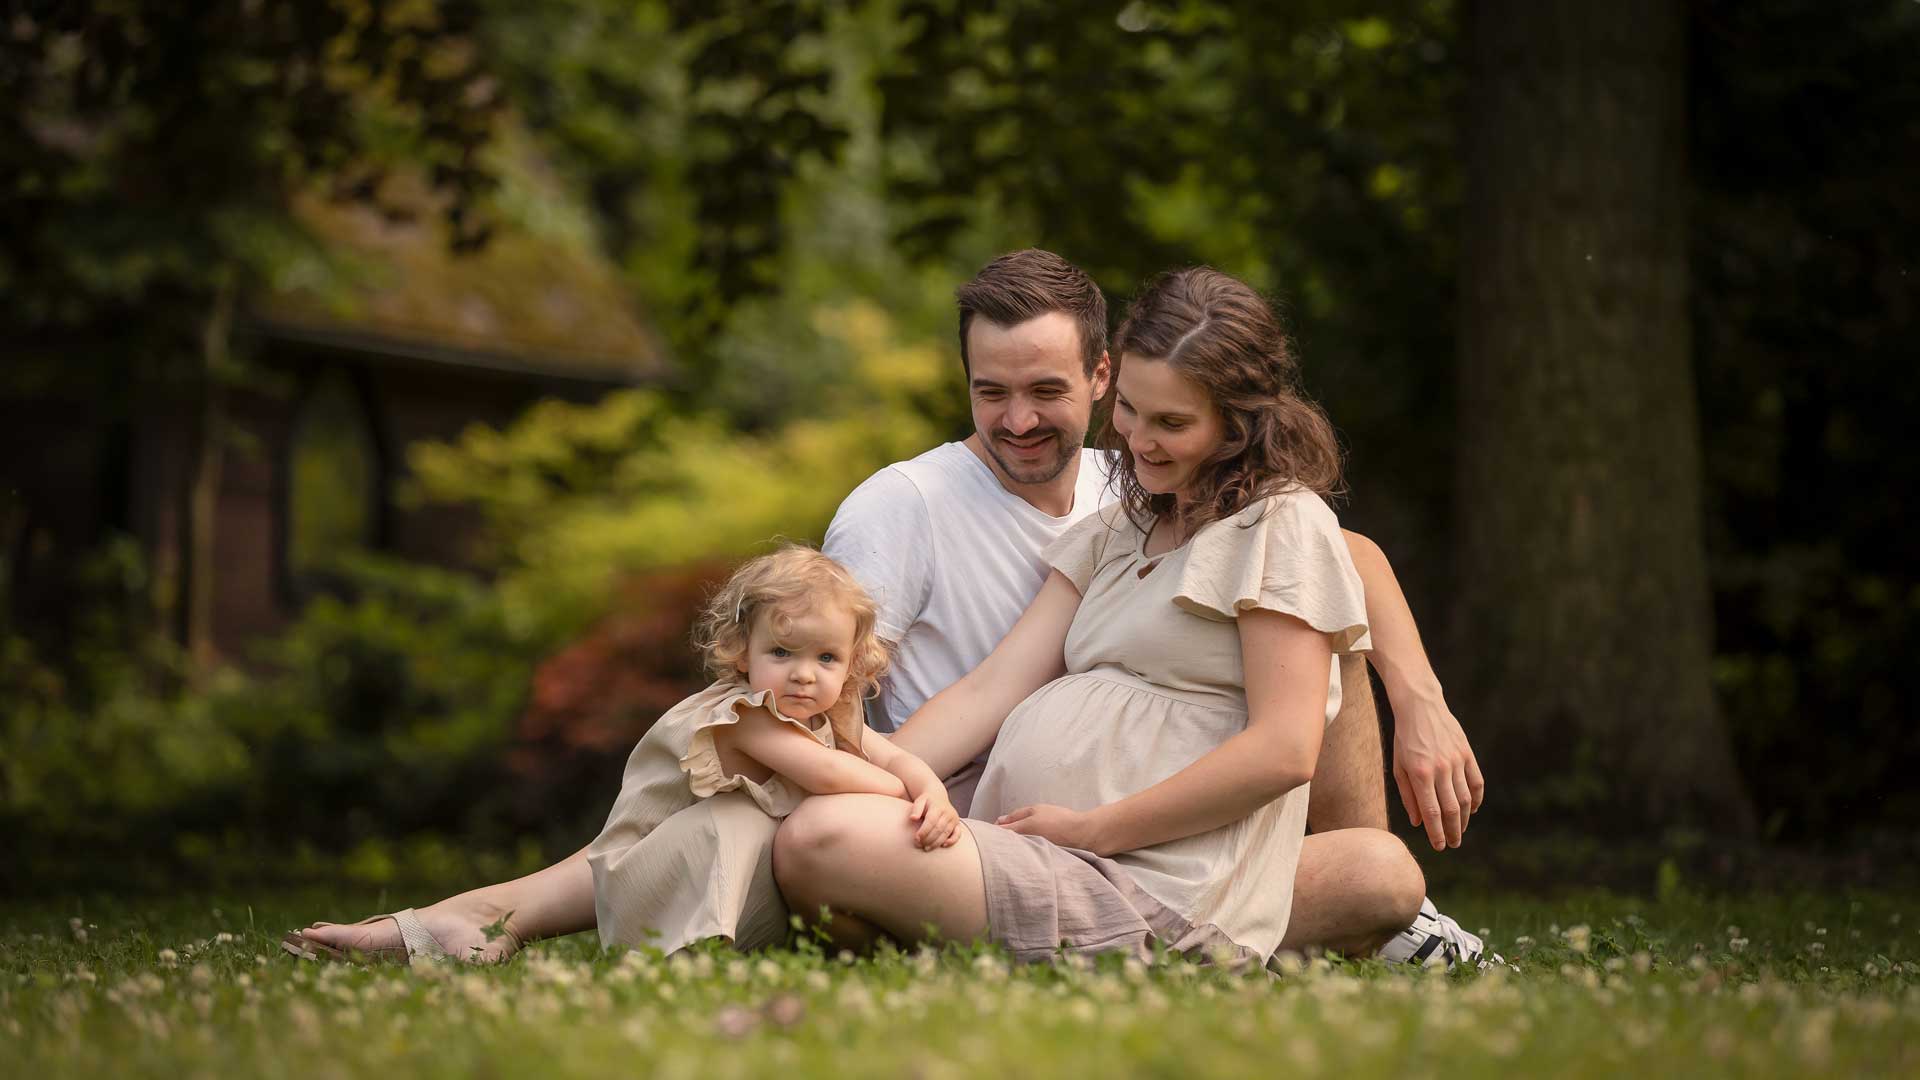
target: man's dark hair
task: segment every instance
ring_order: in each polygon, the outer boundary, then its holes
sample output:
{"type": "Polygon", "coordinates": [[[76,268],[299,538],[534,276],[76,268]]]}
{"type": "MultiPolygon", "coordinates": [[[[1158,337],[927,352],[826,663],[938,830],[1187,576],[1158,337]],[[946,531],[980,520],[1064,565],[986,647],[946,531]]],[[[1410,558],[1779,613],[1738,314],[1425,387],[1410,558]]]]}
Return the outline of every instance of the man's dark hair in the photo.
{"type": "Polygon", "coordinates": [[[1062,312],[1075,319],[1083,355],[1083,374],[1090,377],[1107,347],[1107,309],[1102,292],[1086,273],[1057,254],[1038,249],[1025,249],[996,257],[957,291],[960,349],[963,366],[969,373],[968,332],[976,314],[1002,327],[1011,327],[1051,312],[1062,312]]]}

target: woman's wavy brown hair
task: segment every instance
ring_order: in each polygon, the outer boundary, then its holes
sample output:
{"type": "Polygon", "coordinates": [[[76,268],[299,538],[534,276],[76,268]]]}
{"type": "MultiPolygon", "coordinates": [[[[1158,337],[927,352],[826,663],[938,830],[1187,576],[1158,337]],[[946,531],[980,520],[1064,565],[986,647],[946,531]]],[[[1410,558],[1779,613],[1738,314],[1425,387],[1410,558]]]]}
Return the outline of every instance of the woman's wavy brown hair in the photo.
{"type": "Polygon", "coordinates": [[[739,665],[747,656],[755,620],[764,612],[778,632],[784,632],[784,623],[807,609],[828,601],[843,604],[855,620],[852,654],[847,658],[848,674],[837,709],[870,695],[889,664],[888,644],[876,633],[877,605],[855,578],[835,560],[805,545],[792,544],[743,564],[708,600],[696,625],[693,637],[710,674],[717,679],[739,678],[739,665]]]}
{"type": "Polygon", "coordinates": [[[1117,335],[1114,352],[1116,375],[1126,363],[1165,362],[1177,373],[1204,389],[1223,422],[1223,442],[1195,474],[1184,509],[1171,494],[1153,495],[1140,486],[1132,453],[1108,416],[1097,444],[1118,454],[1113,483],[1131,520],[1145,532],[1162,515],[1176,520],[1188,536],[1210,522],[1230,517],[1259,499],[1288,489],[1307,489],[1327,498],[1340,490],[1342,466],[1339,445],[1328,416],[1299,387],[1297,361],[1272,307],[1249,286],[1226,273],[1204,266],[1164,273],[1150,282],[1129,307],[1117,335]]]}

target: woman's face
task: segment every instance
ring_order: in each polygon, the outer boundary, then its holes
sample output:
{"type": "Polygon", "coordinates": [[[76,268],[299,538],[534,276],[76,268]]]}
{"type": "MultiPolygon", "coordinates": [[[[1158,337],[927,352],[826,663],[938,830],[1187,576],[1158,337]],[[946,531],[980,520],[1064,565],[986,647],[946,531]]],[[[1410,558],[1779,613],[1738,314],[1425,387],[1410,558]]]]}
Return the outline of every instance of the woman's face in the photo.
{"type": "Polygon", "coordinates": [[[1155,358],[1127,355],[1120,368],[1113,413],[1113,427],[1125,439],[1132,454],[1138,483],[1150,494],[1172,494],[1182,499],[1197,471],[1221,445],[1225,425],[1204,389],[1174,371],[1168,364],[1155,358]]]}

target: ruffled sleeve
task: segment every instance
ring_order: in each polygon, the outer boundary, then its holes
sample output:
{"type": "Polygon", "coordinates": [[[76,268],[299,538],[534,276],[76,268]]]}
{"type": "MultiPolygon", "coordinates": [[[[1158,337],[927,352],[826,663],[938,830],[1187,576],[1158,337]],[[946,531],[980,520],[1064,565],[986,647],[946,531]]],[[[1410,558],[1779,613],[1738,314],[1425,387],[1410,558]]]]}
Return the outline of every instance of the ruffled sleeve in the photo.
{"type": "Polygon", "coordinates": [[[1047,564],[1058,570],[1069,579],[1083,596],[1111,545],[1126,526],[1124,513],[1119,504],[1114,504],[1077,522],[1054,540],[1044,551],[1043,557],[1047,564]]]}
{"type": "MultiPolygon", "coordinates": [[[[831,746],[833,735],[815,731],[803,722],[783,715],[773,703],[771,691],[752,692],[743,687],[736,692],[728,694],[712,705],[693,725],[686,753],[679,760],[680,768],[686,773],[691,791],[698,798],[708,798],[725,791],[743,790],[769,815],[782,818],[792,811],[807,794],[777,774],[762,782],[728,772],[721,760],[715,740],[716,730],[739,723],[741,708],[759,707],[818,742],[831,746]]],[[[823,731],[831,733],[830,723],[823,731]]]]}
{"type": "Polygon", "coordinates": [[[1336,654],[1371,649],[1362,584],[1333,511],[1312,491],[1292,491],[1264,498],[1233,517],[1207,525],[1195,535],[1172,602],[1200,617],[1224,621],[1255,608],[1288,614],[1329,635],[1336,654]]]}

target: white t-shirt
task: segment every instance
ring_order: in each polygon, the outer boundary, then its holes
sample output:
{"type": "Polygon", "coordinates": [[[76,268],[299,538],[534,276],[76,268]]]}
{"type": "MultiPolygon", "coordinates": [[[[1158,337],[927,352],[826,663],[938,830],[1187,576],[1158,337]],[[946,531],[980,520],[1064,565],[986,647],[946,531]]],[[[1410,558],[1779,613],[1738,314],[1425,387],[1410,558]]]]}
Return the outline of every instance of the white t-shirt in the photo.
{"type": "Polygon", "coordinates": [[[1083,448],[1072,510],[1061,518],[1048,515],[1003,487],[995,473],[966,445],[954,441],[877,472],[843,500],[827,532],[822,551],[845,566],[878,601],[878,632],[897,647],[878,701],[868,707],[868,723],[884,731],[896,730],[925,701],[977,666],[1008,632],[1038,592],[1050,571],[1041,554],[1067,528],[1111,501],[1105,453],[1083,448]]]}

